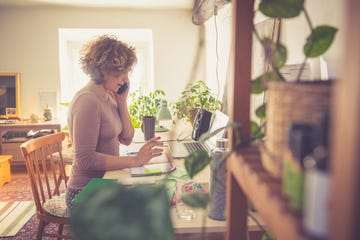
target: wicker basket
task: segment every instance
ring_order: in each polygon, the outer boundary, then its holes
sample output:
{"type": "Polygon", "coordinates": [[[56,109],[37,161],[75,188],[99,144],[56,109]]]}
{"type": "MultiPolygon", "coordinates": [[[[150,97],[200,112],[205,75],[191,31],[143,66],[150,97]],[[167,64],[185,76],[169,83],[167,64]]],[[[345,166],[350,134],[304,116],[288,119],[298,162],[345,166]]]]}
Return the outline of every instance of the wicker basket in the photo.
{"type": "Polygon", "coordinates": [[[263,164],[266,170],[272,175],[277,178],[281,178],[282,174],[282,167],[283,155],[288,147],[288,143],[287,138],[289,133],[289,129],[292,123],[305,123],[316,124],[324,112],[329,109],[332,81],[312,81],[292,83],[290,82],[277,82],[269,82],[267,93],[266,136],[265,144],[262,145],[261,150],[263,164]]]}

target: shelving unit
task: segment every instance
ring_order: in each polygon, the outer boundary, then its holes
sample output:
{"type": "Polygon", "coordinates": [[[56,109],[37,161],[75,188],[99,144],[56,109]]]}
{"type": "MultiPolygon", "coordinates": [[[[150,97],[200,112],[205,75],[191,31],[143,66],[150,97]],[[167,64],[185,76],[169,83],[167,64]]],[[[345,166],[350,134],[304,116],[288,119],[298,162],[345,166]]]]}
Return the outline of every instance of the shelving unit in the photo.
{"type": "MultiPolygon", "coordinates": [[[[291,210],[288,206],[288,200],[281,194],[281,182],[268,174],[262,165],[259,151],[257,146],[252,146],[245,149],[243,149],[241,153],[232,155],[228,160],[228,167],[231,178],[228,180],[231,181],[230,185],[235,186],[240,185],[243,192],[246,197],[252,204],[261,217],[267,228],[268,228],[275,232],[278,239],[282,239],[303,240],[308,239],[301,233],[301,218],[299,214],[291,210]]],[[[243,228],[236,228],[240,232],[237,234],[246,234],[247,229],[243,228]]],[[[232,204],[237,204],[240,199],[236,197],[232,199],[232,204]]],[[[237,238],[229,238],[232,239],[239,239],[237,238]]],[[[242,206],[246,208],[246,205],[242,206]]],[[[234,234],[236,237],[237,233],[234,234]]]]}
{"type": "MultiPolygon", "coordinates": [[[[343,78],[336,82],[334,89],[331,116],[332,121],[330,153],[331,159],[332,186],[329,240],[336,240],[342,239],[351,240],[360,239],[358,227],[360,220],[360,174],[358,174],[360,167],[360,151],[359,147],[360,137],[360,128],[357,123],[360,118],[360,73],[358,69],[360,62],[360,30],[356,25],[360,20],[360,16],[357,12],[360,7],[360,3],[356,0],[347,0],[345,28],[345,58],[349,61],[342,61],[343,67],[343,78]]],[[[258,147],[254,145],[242,149],[238,152],[231,155],[227,162],[228,171],[227,192],[227,240],[247,239],[247,226],[246,222],[249,201],[252,203],[266,226],[275,236],[279,240],[304,240],[309,239],[301,231],[301,217],[288,208],[287,200],[281,195],[281,183],[269,175],[262,166],[258,147]]],[[[242,126],[239,131],[240,138],[245,139],[250,136],[250,109],[251,69],[251,54],[253,19],[254,0],[233,0],[233,31],[234,35],[233,56],[233,65],[234,79],[229,88],[233,90],[229,95],[230,120],[234,122],[240,122],[242,126]]],[[[234,132],[230,132],[229,138],[233,139],[234,132]]]]}
{"type": "Polygon", "coordinates": [[[8,131],[25,131],[47,129],[53,129],[58,132],[61,131],[61,126],[59,123],[48,121],[50,122],[32,123],[26,122],[22,122],[7,124],[0,124],[0,153],[3,155],[12,155],[13,159],[11,162],[11,166],[20,166],[18,165],[24,166],[25,164],[20,149],[20,144],[29,139],[25,138],[18,138],[6,139],[2,136],[8,131]]]}

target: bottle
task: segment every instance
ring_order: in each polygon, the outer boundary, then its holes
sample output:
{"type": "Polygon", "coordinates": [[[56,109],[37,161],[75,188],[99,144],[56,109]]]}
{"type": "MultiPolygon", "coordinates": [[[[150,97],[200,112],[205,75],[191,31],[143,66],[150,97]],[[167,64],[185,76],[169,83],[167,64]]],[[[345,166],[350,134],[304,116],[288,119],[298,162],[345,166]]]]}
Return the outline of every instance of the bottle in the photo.
{"type": "Polygon", "coordinates": [[[52,109],[47,106],[44,110],[43,117],[44,115],[44,120],[47,121],[51,121],[53,116],[52,115],[52,109]]]}
{"type": "Polygon", "coordinates": [[[304,177],[304,158],[310,154],[313,150],[314,146],[314,128],[312,125],[304,123],[293,123],[290,128],[288,140],[288,149],[284,155],[283,179],[282,190],[285,196],[289,197],[289,204],[292,209],[296,211],[301,212],[303,205],[304,177]]]}
{"type": "Polygon", "coordinates": [[[208,215],[211,218],[217,220],[225,220],[226,218],[225,214],[226,192],[226,163],[225,158],[229,151],[228,148],[228,140],[224,138],[221,138],[216,141],[216,148],[211,151],[211,160],[210,167],[211,171],[210,176],[210,209],[208,215]]]}
{"type": "Polygon", "coordinates": [[[329,163],[328,148],[328,133],[329,119],[328,115],[325,115],[319,124],[317,138],[318,142],[311,155],[305,159],[305,187],[304,198],[303,221],[303,226],[305,233],[309,235],[311,239],[327,239],[330,202],[330,176],[328,167],[329,163]]]}

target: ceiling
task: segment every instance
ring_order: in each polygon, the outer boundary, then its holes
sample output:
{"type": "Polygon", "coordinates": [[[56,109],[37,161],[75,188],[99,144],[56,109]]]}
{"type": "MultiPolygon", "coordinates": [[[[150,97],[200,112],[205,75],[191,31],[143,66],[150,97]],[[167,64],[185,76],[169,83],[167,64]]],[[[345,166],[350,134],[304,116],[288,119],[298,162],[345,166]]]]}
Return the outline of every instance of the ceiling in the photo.
{"type": "Polygon", "coordinates": [[[127,8],[171,8],[188,9],[192,9],[194,4],[194,0],[0,0],[0,6],[28,6],[41,5],[64,6],[101,7],[127,8]]]}

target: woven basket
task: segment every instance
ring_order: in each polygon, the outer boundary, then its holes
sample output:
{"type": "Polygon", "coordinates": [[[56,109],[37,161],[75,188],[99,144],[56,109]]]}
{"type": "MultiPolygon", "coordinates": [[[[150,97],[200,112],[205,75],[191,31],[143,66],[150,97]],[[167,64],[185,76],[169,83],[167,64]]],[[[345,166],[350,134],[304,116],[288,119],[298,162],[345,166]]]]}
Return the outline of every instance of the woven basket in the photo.
{"type": "Polygon", "coordinates": [[[277,82],[269,82],[267,93],[266,134],[265,144],[262,145],[261,150],[263,164],[266,170],[272,175],[277,178],[281,178],[282,174],[282,170],[283,154],[287,151],[288,145],[288,139],[289,129],[292,123],[305,123],[314,124],[318,123],[322,114],[329,109],[332,81],[312,81],[292,83],[290,82],[277,82]]]}

